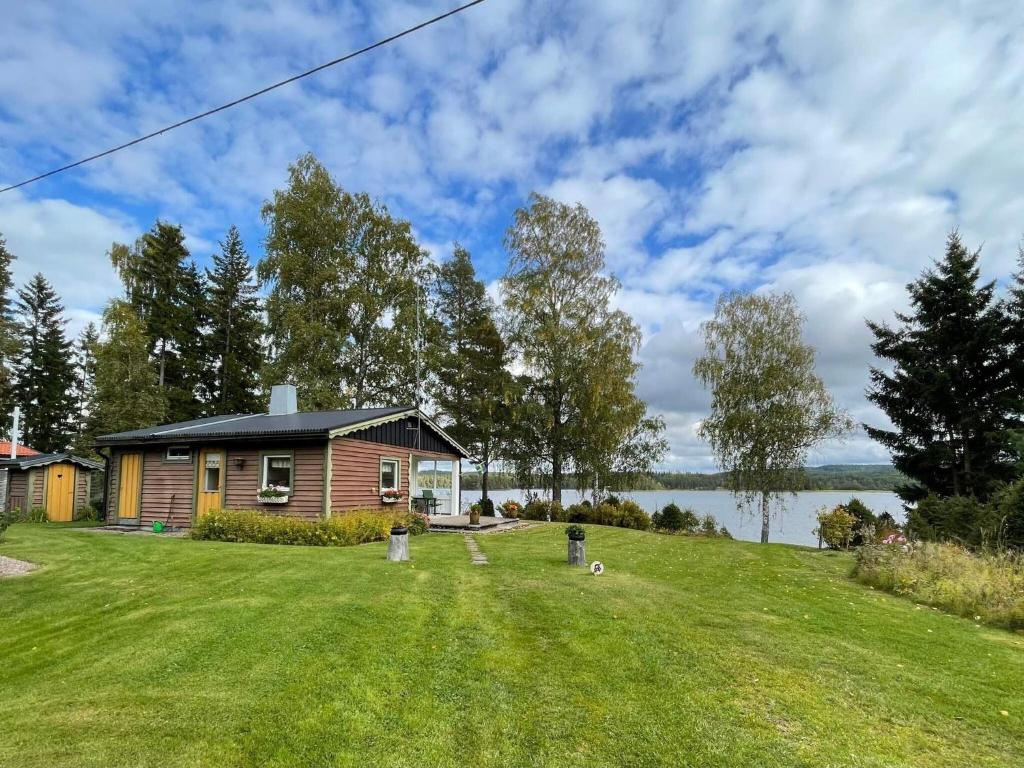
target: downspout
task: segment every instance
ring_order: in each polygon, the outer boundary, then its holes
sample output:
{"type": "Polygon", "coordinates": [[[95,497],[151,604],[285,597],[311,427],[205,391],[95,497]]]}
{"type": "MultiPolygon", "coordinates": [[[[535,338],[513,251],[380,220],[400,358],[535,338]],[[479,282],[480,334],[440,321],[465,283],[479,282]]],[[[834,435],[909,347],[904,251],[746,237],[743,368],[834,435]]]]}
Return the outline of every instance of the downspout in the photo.
{"type": "Polygon", "coordinates": [[[103,453],[101,448],[96,451],[102,456],[104,463],[104,485],[102,499],[102,519],[106,524],[109,513],[109,494],[111,473],[110,472],[110,465],[111,461],[110,448],[107,453],[103,453]]]}

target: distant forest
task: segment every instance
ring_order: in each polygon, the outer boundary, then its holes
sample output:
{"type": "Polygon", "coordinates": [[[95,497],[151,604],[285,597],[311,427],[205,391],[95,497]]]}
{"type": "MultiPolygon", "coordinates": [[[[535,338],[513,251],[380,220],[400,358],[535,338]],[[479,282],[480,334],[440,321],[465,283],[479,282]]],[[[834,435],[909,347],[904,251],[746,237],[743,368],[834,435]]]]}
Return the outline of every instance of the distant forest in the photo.
{"type": "MultiPolygon", "coordinates": [[[[906,482],[906,478],[890,465],[826,465],[806,468],[803,490],[843,490],[864,491],[868,490],[889,491],[906,482]]],[[[725,488],[725,473],[656,472],[616,484],[611,490],[717,490],[725,488]]],[[[511,473],[493,472],[489,475],[490,490],[505,490],[518,488],[522,485],[511,473]]],[[[480,490],[480,478],[477,472],[464,472],[461,479],[461,488],[468,490],[480,490]]],[[[546,487],[551,484],[547,477],[536,477],[531,485],[535,487],[546,487]]],[[[564,485],[565,489],[575,488],[574,477],[567,476],[564,485]]]]}

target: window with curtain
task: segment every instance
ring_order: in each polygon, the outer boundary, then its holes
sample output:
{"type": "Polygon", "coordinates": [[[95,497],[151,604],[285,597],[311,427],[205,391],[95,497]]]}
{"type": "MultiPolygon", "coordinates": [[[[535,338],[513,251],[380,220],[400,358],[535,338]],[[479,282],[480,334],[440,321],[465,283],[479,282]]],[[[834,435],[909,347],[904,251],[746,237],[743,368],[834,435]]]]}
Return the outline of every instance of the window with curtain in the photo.
{"type": "Polygon", "coordinates": [[[290,492],[292,485],[292,457],[288,455],[265,455],[263,459],[263,488],[274,486],[290,492]]]}

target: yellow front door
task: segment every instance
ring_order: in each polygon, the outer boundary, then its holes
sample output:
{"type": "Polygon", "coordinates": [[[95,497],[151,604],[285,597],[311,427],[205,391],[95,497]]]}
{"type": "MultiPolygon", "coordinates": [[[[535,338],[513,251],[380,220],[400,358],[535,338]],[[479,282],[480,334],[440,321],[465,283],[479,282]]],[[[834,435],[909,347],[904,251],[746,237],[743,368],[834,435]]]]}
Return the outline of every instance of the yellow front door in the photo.
{"type": "Polygon", "coordinates": [[[224,488],[224,475],[226,456],[224,450],[214,449],[202,449],[199,454],[198,468],[196,513],[198,518],[212,510],[223,508],[224,488]]]}
{"type": "Polygon", "coordinates": [[[118,521],[135,522],[139,519],[139,509],[141,493],[142,455],[138,453],[126,453],[121,456],[119,471],[117,509],[118,521]]]}
{"type": "Polygon", "coordinates": [[[47,468],[45,505],[48,519],[52,521],[69,521],[73,519],[75,467],[69,464],[53,464],[47,468]]]}

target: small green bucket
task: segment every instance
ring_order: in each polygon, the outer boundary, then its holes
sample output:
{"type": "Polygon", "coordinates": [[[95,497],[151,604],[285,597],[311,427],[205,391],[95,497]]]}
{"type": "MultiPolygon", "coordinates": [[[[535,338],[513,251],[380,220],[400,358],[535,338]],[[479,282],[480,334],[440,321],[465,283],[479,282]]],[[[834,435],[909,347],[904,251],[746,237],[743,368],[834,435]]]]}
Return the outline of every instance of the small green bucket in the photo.
{"type": "Polygon", "coordinates": [[[159,521],[155,521],[152,525],[152,529],[154,533],[159,533],[163,532],[165,527],[163,523],[159,521]]]}

